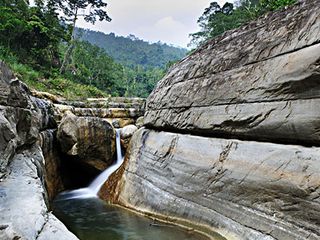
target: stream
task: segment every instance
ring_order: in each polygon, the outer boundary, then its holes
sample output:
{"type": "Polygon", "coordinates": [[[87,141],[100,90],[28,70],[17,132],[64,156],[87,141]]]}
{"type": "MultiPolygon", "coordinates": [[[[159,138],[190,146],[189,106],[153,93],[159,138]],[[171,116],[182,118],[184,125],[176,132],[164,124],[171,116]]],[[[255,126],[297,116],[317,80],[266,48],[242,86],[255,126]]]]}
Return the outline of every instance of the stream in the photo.
{"type": "Polygon", "coordinates": [[[108,204],[97,198],[72,198],[74,199],[60,200],[56,200],[53,204],[53,212],[67,227],[71,231],[81,240],[208,240],[208,238],[195,232],[190,232],[176,226],[159,223],[154,223],[152,219],[141,216],[117,206],[108,204]]]}
{"type": "Polygon", "coordinates": [[[54,201],[52,208],[54,213],[67,227],[71,231],[81,240],[208,240],[208,237],[202,235],[192,231],[188,231],[182,228],[172,225],[154,222],[150,219],[134,213],[117,206],[108,204],[98,198],[98,193],[101,187],[111,174],[119,168],[123,162],[123,157],[121,152],[120,137],[120,130],[116,130],[116,137],[117,159],[115,163],[104,171],[98,176],[93,181],[88,187],[70,191],[63,192],[58,195],[54,201]]]}

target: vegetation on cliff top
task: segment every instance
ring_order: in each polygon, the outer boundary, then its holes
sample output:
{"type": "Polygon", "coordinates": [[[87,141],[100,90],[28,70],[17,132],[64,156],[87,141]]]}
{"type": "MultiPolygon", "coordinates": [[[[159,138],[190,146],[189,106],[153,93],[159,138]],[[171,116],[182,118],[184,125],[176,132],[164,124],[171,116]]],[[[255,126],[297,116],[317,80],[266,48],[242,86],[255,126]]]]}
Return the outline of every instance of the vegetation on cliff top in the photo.
{"type": "MultiPolygon", "coordinates": [[[[97,17],[103,20],[110,20],[105,11],[98,11],[100,6],[100,0],[90,1],[79,1],[77,7],[73,6],[69,0],[51,0],[47,1],[37,0],[34,6],[30,6],[26,0],[0,0],[0,59],[6,61],[20,79],[24,81],[31,87],[37,90],[46,91],[71,99],[78,98],[111,96],[132,96],[147,97],[157,82],[161,79],[172,62],[179,60],[186,54],[186,50],[160,43],[151,44],[139,39],[132,35],[128,37],[119,37],[112,34],[105,34],[88,30],[80,30],[75,28],[75,22],[78,17],[78,10],[90,4],[95,4],[95,8],[98,12],[89,13],[83,17],[93,23],[97,17]],[[64,12],[63,17],[59,16],[59,12],[64,12]]],[[[210,38],[221,34],[227,30],[235,28],[246,22],[255,18],[269,10],[274,10],[295,2],[295,0],[240,0],[235,5],[228,3],[221,7],[216,2],[212,2],[198,21],[202,31],[192,34],[193,42],[197,45],[201,44],[210,38]]]]}
{"type": "Polygon", "coordinates": [[[201,29],[199,32],[194,33],[190,35],[192,38],[190,45],[198,46],[202,44],[207,41],[207,40],[222,34],[228,30],[235,29],[248,22],[255,19],[269,11],[273,11],[284,7],[292,4],[296,2],[296,0],[237,0],[235,4],[227,2],[222,7],[216,2],[211,2],[209,7],[205,9],[203,15],[198,19],[198,23],[201,29]]]}

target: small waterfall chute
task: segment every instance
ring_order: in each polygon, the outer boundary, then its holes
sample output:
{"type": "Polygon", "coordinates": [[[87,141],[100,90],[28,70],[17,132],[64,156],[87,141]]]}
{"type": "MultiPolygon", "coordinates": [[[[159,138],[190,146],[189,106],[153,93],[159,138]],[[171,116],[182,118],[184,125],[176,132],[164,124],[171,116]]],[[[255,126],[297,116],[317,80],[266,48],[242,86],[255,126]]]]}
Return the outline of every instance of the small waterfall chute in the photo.
{"type": "Polygon", "coordinates": [[[59,197],[59,200],[73,199],[78,198],[93,198],[98,197],[98,193],[100,190],[102,186],[107,180],[111,174],[115,172],[122,164],[124,160],[123,155],[122,157],[120,138],[120,133],[121,129],[116,129],[116,144],[117,158],[115,163],[100,174],[90,183],[88,187],[66,192],[61,193],[59,197]]]}

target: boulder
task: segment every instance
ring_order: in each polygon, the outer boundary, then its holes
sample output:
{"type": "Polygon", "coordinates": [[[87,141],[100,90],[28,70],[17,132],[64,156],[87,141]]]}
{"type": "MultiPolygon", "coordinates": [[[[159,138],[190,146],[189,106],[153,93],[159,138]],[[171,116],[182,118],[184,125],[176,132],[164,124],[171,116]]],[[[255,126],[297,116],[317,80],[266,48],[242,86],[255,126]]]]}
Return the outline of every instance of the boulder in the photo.
{"type": "Polygon", "coordinates": [[[215,231],[228,239],[279,239],[283,240],[302,239],[320,239],[319,223],[320,217],[320,162],[320,148],[311,148],[294,145],[283,145],[279,144],[210,138],[141,129],[132,137],[130,149],[122,177],[116,181],[117,188],[114,192],[113,201],[131,209],[178,223],[192,222],[194,228],[202,229],[207,228],[206,232],[215,231]]]}
{"type": "Polygon", "coordinates": [[[137,128],[139,128],[143,127],[144,123],[144,117],[142,116],[140,117],[136,120],[135,126],[136,124],[137,128]]]}
{"type": "Polygon", "coordinates": [[[145,125],[154,128],[211,136],[231,137],[245,139],[313,145],[319,145],[320,135],[319,101],[320,95],[320,42],[320,33],[317,29],[320,23],[319,12],[317,8],[319,0],[302,1],[302,2],[285,10],[270,14],[238,29],[227,32],[221,36],[212,40],[175,65],[159,83],[147,100],[147,105],[145,117],[145,125]]]}
{"type": "Polygon", "coordinates": [[[129,138],[131,138],[133,135],[138,129],[135,125],[130,125],[123,127],[121,130],[121,131],[120,135],[122,139],[129,138]]]}
{"type": "Polygon", "coordinates": [[[136,131],[138,130],[137,126],[133,125],[130,125],[126,126],[121,129],[120,136],[121,140],[121,144],[125,151],[126,151],[129,145],[131,138],[136,131]]]}
{"type": "Polygon", "coordinates": [[[110,122],[114,128],[122,128],[129,125],[133,124],[135,122],[134,118],[107,118],[106,120],[110,122]]]}
{"type": "Polygon", "coordinates": [[[112,164],[115,150],[115,131],[108,121],[99,118],[91,117],[76,117],[72,112],[67,112],[61,121],[60,125],[58,127],[58,131],[57,136],[63,153],[72,156],[76,156],[81,161],[99,170],[104,170],[108,166],[112,164]]]}

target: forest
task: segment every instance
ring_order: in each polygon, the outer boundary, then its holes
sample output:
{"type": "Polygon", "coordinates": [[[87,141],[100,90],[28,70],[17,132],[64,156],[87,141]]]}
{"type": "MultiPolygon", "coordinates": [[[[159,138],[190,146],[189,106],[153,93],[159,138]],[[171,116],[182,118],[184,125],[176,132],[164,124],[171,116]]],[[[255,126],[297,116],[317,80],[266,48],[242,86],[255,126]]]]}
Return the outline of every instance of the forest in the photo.
{"type": "MultiPolygon", "coordinates": [[[[167,69],[175,62],[184,57],[187,53],[186,49],[174,47],[160,42],[156,43],[149,43],[140,39],[133,35],[127,37],[117,36],[113,33],[107,34],[90,30],[76,28],[76,21],[79,17],[78,11],[89,7],[93,10],[82,17],[87,21],[93,23],[97,21],[111,21],[106,11],[102,10],[107,4],[100,0],[88,1],[52,0],[47,1],[37,0],[31,5],[25,0],[0,0],[0,59],[5,61],[13,70],[18,78],[24,81],[32,88],[42,91],[46,91],[70,99],[76,99],[90,97],[121,96],[131,96],[147,97],[157,83],[164,75],[167,69]]],[[[189,35],[193,38],[189,46],[195,47],[199,46],[211,38],[219,35],[226,31],[240,26],[254,19],[267,12],[279,9],[295,2],[295,0],[245,0],[234,3],[227,3],[222,6],[213,1],[200,17],[198,21],[201,31],[189,35]]]]}

